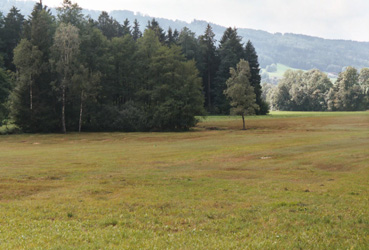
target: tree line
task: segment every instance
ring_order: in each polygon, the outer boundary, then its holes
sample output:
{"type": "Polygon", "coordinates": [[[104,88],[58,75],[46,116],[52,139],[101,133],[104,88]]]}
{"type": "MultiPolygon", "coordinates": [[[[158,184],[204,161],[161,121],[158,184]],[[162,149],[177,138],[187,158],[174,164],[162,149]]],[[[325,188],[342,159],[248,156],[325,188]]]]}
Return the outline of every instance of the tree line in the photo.
{"type": "Polygon", "coordinates": [[[369,109],[369,68],[363,68],[359,71],[353,67],[348,67],[339,74],[337,81],[333,84],[326,74],[316,69],[308,71],[295,71],[289,70],[285,72],[284,76],[280,81],[277,86],[265,83],[263,85],[263,91],[262,98],[269,103],[273,109],[289,111],[356,111],[369,109]]]}
{"type": "Polygon", "coordinates": [[[209,24],[203,34],[197,37],[190,29],[184,28],[180,31],[169,29],[165,32],[155,19],[150,20],[142,33],[137,19],[131,24],[127,18],[122,24],[103,11],[97,20],[84,16],[80,7],[68,0],[64,0],[62,6],[57,9],[57,16],[53,16],[48,8],[41,3],[36,3],[31,14],[26,20],[14,6],[6,16],[0,15],[0,96],[0,122],[11,118],[24,132],[91,131],[138,131],[161,130],[185,130],[196,124],[195,115],[212,114],[229,114],[231,105],[224,92],[227,87],[226,81],[231,77],[230,68],[236,68],[237,63],[242,59],[248,62],[250,73],[248,79],[255,95],[256,108],[254,114],[268,114],[268,105],[261,97],[261,90],[258,57],[254,47],[250,41],[244,46],[236,28],[228,28],[219,42],[215,40],[212,28],[209,24]]]}

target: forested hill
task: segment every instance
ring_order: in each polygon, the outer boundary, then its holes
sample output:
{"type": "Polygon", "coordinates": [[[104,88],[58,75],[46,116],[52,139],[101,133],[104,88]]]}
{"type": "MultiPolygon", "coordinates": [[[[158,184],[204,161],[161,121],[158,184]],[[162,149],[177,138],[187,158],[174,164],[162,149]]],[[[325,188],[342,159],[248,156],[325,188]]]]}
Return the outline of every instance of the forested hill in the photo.
{"type": "MultiPolygon", "coordinates": [[[[316,68],[326,72],[339,73],[345,66],[353,66],[357,68],[369,67],[369,42],[359,42],[343,40],[332,40],[315,37],[287,33],[287,34],[278,33],[274,34],[259,30],[239,28],[238,33],[243,39],[243,43],[250,39],[254,45],[259,56],[260,65],[264,68],[268,65],[275,63],[283,64],[293,68],[304,69],[306,70],[316,68]]],[[[162,28],[166,30],[170,27],[179,31],[185,26],[198,35],[202,35],[208,22],[196,20],[190,23],[182,21],[175,21],[162,18],[156,18],[162,28]]],[[[111,16],[121,23],[127,18],[132,24],[135,18],[137,19],[143,30],[152,17],[130,11],[120,10],[109,12],[111,16]]],[[[13,5],[20,9],[23,15],[28,16],[31,12],[34,5],[33,1],[24,1],[6,0],[0,3],[0,11],[6,14],[13,5]]],[[[215,24],[211,24],[217,40],[219,41],[226,28],[215,24]]],[[[89,15],[96,20],[102,11],[84,10],[84,14],[89,15]]]]}

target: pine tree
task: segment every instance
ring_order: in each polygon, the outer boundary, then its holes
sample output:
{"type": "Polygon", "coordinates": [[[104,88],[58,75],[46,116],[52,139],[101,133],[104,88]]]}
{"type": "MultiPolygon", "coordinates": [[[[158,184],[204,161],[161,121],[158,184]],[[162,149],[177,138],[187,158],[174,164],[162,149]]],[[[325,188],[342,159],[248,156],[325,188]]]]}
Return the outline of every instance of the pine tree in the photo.
{"type": "Polygon", "coordinates": [[[123,36],[128,35],[132,35],[131,33],[131,29],[129,20],[126,18],[123,24],[122,31],[123,36]]]}
{"type": "Polygon", "coordinates": [[[236,28],[227,28],[224,33],[220,43],[218,51],[219,55],[220,63],[219,68],[216,75],[215,86],[215,104],[218,113],[225,114],[229,112],[229,102],[226,98],[223,93],[226,87],[226,82],[230,75],[229,69],[232,67],[235,68],[240,59],[244,58],[244,53],[243,46],[241,43],[241,37],[238,36],[236,28]]]}
{"type": "Polygon", "coordinates": [[[259,106],[261,108],[256,111],[257,116],[258,115],[264,115],[268,113],[269,112],[269,108],[267,103],[262,100],[261,96],[262,92],[261,83],[260,69],[258,60],[258,56],[254,47],[250,40],[249,40],[246,45],[245,50],[245,55],[244,59],[249,62],[251,72],[250,79],[250,83],[251,85],[254,89],[256,96],[256,102],[259,106]]]}
{"type": "Polygon", "coordinates": [[[79,28],[79,29],[82,28],[82,25],[84,21],[84,17],[82,13],[82,8],[78,6],[78,4],[77,3],[73,4],[70,0],[64,0],[62,6],[57,8],[57,14],[59,22],[62,22],[66,24],[70,23],[71,24],[79,28]]]}
{"type": "Polygon", "coordinates": [[[5,68],[6,68],[12,71],[15,71],[15,67],[13,63],[12,64],[13,58],[13,51],[21,39],[23,28],[24,17],[16,7],[13,7],[7,15],[4,20],[3,36],[5,49],[4,52],[4,62],[5,68]]]}
{"type": "Polygon", "coordinates": [[[123,35],[122,26],[116,20],[109,16],[109,15],[107,12],[103,11],[100,15],[98,19],[98,27],[106,37],[110,40],[114,37],[122,36],[123,35]]]}
{"type": "Polygon", "coordinates": [[[142,38],[142,32],[141,32],[139,27],[140,27],[139,23],[138,23],[137,19],[135,19],[133,28],[132,33],[133,38],[136,42],[141,36],[142,38]]]}
{"type": "Polygon", "coordinates": [[[161,43],[164,44],[165,44],[166,36],[164,31],[160,26],[158,22],[157,22],[154,17],[151,21],[148,21],[147,29],[153,30],[161,43]]]}
{"type": "Polygon", "coordinates": [[[195,38],[195,33],[190,30],[186,27],[184,27],[181,32],[178,39],[178,45],[182,48],[182,52],[184,56],[185,56],[187,60],[195,60],[196,62],[200,62],[202,58],[201,57],[201,51],[199,45],[199,41],[195,38]]]}
{"type": "Polygon", "coordinates": [[[59,126],[59,118],[55,111],[58,105],[55,95],[50,84],[53,80],[54,76],[51,71],[50,60],[50,48],[53,42],[53,37],[55,29],[55,21],[49,10],[40,3],[36,3],[32,12],[25,25],[24,39],[28,40],[29,44],[24,47],[25,54],[30,55],[34,59],[26,58],[23,54],[23,52],[19,52],[19,56],[22,61],[30,60],[30,63],[35,63],[35,65],[22,64],[27,67],[19,68],[17,75],[17,79],[15,88],[12,94],[12,102],[11,115],[17,125],[22,128],[24,132],[48,132],[55,131],[59,126]],[[30,99],[32,99],[32,110],[30,109],[31,105],[30,99]]]}
{"type": "Polygon", "coordinates": [[[201,73],[203,81],[203,88],[205,92],[205,104],[208,112],[213,112],[214,108],[214,102],[213,104],[214,95],[213,91],[215,74],[218,68],[218,63],[216,55],[216,49],[215,42],[216,44],[215,35],[213,31],[212,32],[212,27],[208,24],[204,34],[199,37],[199,42],[202,56],[201,61],[201,73]]]}

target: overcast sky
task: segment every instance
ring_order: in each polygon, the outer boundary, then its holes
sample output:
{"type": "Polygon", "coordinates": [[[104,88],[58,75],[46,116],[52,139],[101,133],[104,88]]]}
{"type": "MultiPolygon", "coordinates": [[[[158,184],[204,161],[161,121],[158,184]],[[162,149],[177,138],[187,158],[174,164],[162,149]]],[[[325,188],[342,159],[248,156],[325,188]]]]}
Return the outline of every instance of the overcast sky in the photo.
{"type": "MultiPolygon", "coordinates": [[[[72,2],[76,2],[82,7],[87,9],[104,10],[108,11],[115,10],[129,10],[156,17],[161,17],[176,20],[176,19],[190,22],[195,19],[199,20],[203,20],[222,25],[240,28],[248,28],[264,30],[272,33],[279,32],[283,33],[287,32],[317,36],[325,38],[353,40],[360,41],[369,41],[369,0],[98,0],[72,0],[72,2]]],[[[43,0],[43,3],[51,7],[60,6],[62,0],[43,0]]]]}

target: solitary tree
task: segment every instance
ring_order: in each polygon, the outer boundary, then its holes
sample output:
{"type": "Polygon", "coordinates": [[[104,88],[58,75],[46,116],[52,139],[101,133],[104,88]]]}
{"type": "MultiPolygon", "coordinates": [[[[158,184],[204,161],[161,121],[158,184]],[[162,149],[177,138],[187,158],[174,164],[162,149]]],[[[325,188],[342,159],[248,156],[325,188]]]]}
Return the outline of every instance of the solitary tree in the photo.
{"type": "Polygon", "coordinates": [[[245,130],[245,122],[244,115],[250,115],[255,114],[255,110],[259,110],[259,106],[256,103],[256,95],[254,89],[251,85],[249,80],[250,76],[250,67],[248,62],[242,59],[237,65],[236,69],[230,67],[230,78],[226,82],[227,87],[224,93],[230,100],[231,110],[231,114],[237,115],[241,115],[243,122],[243,130],[245,130]]]}

